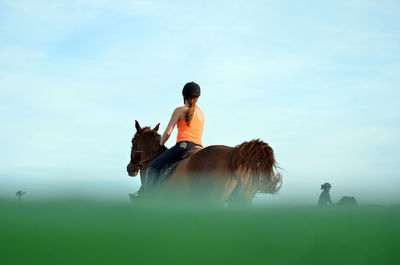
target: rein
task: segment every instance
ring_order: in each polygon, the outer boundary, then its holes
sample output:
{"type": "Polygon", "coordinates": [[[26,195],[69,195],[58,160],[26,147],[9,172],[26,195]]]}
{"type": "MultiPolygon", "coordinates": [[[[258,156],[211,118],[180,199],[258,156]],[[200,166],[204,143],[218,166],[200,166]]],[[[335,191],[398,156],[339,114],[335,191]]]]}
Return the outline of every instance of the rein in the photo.
{"type": "Polygon", "coordinates": [[[153,156],[151,156],[151,157],[144,160],[141,160],[140,162],[133,164],[133,167],[135,167],[139,166],[141,170],[142,169],[142,165],[147,162],[151,160],[152,160],[160,155],[160,149],[157,151],[140,151],[134,150],[131,152],[140,153],[146,153],[146,152],[148,153],[157,152],[157,154],[153,156]]]}

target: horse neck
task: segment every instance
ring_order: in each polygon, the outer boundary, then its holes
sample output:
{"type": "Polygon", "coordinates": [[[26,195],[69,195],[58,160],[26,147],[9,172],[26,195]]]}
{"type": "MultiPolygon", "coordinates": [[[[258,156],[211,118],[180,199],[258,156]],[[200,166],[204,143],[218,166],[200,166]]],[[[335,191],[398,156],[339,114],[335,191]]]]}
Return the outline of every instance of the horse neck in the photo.
{"type": "Polygon", "coordinates": [[[143,159],[142,160],[147,162],[143,163],[142,170],[145,171],[144,169],[148,170],[147,169],[151,163],[163,153],[163,152],[168,149],[164,146],[166,145],[161,146],[157,145],[150,145],[152,146],[159,146],[159,148],[158,149],[150,150],[149,151],[144,153],[145,155],[143,159]]]}
{"type": "MultiPolygon", "coordinates": [[[[149,167],[151,163],[161,155],[167,148],[166,148],[164,144],[163,146],[159,147],[161,148],[157,151],[158,153],[156,157],[155,154],[156,152],[153,153],[148,157],[155,156],[153,159],[151,159],[143,164],[141,169],[140,171],[141,181],[143,185],[145,180],[145,179],[148,167],[149,167]]],[[[149,158],[144,158],[147,159],[149,158]]]]}

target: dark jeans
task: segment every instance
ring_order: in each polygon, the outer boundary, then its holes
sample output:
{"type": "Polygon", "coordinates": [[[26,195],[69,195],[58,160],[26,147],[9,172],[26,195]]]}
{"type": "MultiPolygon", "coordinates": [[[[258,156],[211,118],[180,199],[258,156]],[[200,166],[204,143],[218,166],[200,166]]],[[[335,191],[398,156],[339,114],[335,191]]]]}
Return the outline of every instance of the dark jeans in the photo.
{"type": "Polygon", "coordinates": [[[174,146],[168,149],[162,153],[159,157],[150,164],[150,168],[151,166],[159,171],[162,167],[168,163],[174,162],[180,160],[185,152],[197,145],[191,142],[187,141],[182,141],[184,142],[179,142],[174,146]]]}
{"type": "Polygon", "coordinates": [[[162,167],[169,163],[174,162],[180,160],[185,152],[189,150],[193,147],[197,145],[197,144],[187,141],[183,141],[176,144],[176,145],[170,148],[165,151],[155,160],[151,163],[147,171],[145,185],[145,189],[153,188],[158,182],[158,176],[162,167]]]}

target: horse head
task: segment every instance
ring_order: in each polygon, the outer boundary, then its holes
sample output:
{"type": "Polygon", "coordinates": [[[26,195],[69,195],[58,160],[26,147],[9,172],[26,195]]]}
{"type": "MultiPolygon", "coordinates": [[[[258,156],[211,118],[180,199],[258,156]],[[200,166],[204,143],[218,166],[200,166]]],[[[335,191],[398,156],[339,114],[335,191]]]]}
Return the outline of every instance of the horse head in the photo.
{"type": "Polygon", "coordinates": [[[133,177],[137,175],[144,165],[150,163],[159,153],[160,149],[160,145],[159,145],[161,137],[158,133],[159,124],[153,129],[147,127],[141,128],[139,122],[135,120],[136,132],[131,142],[132,144],[129,164],[127,166],[127,171],[129,176],[133,177]]]}

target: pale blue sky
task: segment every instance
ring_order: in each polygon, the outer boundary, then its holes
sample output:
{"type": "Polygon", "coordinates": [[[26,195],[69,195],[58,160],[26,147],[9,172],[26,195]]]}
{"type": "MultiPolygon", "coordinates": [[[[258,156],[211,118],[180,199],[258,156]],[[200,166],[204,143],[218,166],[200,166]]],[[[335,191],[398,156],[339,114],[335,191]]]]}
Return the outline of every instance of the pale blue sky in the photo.
{"type": "MultiPolygon", "coordinates": [[[[284,169],[284,183],[280,195],[265,198],[276,202],[303,199],[311,203],[318,197],[320,184],[327,181],[333,183],[332,198],[337,199],[344,195],[353,195],[361,201],[384,203],[400,202],[398,191],[400,187],[400,1],[257,1],[124,1],[120,0],[32,1],[0,0],[0,114],[2,124],[0,134],[0,197],[14,196],[15,189],[27,189],[33,197],[41,191],[67,186],[87,190],[97,187],[101,194],[125,194],[138,188],[139,180],[127,177],[125,167],[129,160],[130,144],[136,118],[142,125],[155,126],[159,121],[163,132],[174,108],[182,104],[181,89],[186,82],[194,81],[200,84],[203,92],[198,104],[207,116],[203,139],[204,145],[221,144],[233,146],[258,137],[269,143],[274,149],[278,160],[284,169]]],[[[176,136],[174,132],[166,146],[173,146],[176,136]]]]}

